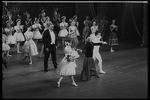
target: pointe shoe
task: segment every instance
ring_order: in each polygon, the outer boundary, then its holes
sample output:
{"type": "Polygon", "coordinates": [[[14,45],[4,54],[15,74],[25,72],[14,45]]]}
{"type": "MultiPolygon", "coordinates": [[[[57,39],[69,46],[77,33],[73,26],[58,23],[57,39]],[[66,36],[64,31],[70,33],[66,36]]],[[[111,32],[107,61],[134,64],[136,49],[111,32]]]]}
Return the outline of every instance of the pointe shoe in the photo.
{"type": "Polygon", "coordinates": [[[17,53],[21,53],[19,50],[17,53]]]}
{"type": "Polygon", "coordinates": [[[115,52],[115,50],[110,50],[110,52],[115,52]]]}
{"type": "Polygon", "coordinates": [[[7,54],[7,56],[13,56],[8,54],[7,54]]]}
{"type": "Polygon", "coordinates": [[[97,75],[98,78],[100,78],[100,75],[97,75]]]}
{"type": "Polygon", "coordinates": [[[29,65],[32,65],[32,62],[30,62],[29,65]]]}
{"type": "Polygon", "coordinates": [[[75,83],[73,83],[71,84],[77,87],[78,85],[75,83]]]}
{"type": "Polygon", "coordinates": [[[57,87],[60,88],[60,84],[61,83],[57,82],[57,87]]]}
{"type": "Polygon", "coordinates": [[[99,72],[102,74],[106,73],[106,72],[102,70],[102,71],[99,72]]]}

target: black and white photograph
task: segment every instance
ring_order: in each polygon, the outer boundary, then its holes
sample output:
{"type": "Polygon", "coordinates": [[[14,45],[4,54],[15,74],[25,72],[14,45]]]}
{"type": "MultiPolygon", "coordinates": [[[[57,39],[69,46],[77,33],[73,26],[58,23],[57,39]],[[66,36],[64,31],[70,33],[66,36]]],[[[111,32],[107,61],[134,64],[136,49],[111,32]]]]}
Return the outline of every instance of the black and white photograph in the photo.
{"type": "Polygon", "coordinates": [[[2,1],[2,99],[148,99],[148,1],[2,1]]]}

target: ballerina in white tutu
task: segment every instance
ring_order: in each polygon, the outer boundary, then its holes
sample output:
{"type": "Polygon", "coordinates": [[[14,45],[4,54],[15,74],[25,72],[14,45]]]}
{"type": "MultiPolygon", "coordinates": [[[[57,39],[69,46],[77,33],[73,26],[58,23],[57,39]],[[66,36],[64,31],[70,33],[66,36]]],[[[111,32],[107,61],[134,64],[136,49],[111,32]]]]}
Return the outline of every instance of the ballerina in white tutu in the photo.
{"type": "Polygon", "coordinates": [[[17,21],[17,25],[15,27],[14,25],[14,29],[17,31],[13,34],[16,36],[17,48],[17,53],[21,53],[20,50],[20,43],[24,41],[25,41],[25,39],[22,32],[23,30],[23,25],[21,25],[21,19],[17,19],[16,23],[17,21]]]}
{"type": "Polygon", "coordinates": [[[64,76],[70,76],[72,81],[72,85],[77,86],[79,86],[75,83],[74,78],[73,76],[77,73],[76,72],[75,68],[77,67],[76,60],[79,56],[79,55],[75,49],[71,48],[71,43],[67,42],[65,42],[65,46],[66,45],[64,49],[65,55],[65,56],[61,61],[56,72],[60,75],[59,81],[57,83],[59,89],[60,85],[60,84],[64,76]]]}
{"type": "Polygon", "coordinates": [[[15,35],[13,35],[14,28],[13,27],[12,14],[9,14],[8,16],[9,18],[6,22],[6,29],[5,27],[6,36],[8,37],[8,41],[7,42],[9,45],[14,44],[16,44],[16,39],[15,35]]]}
{"type": "Polygon", "coordinates": [[[80,36],[79,29],[78,31],[79,21],[78,23],[77,19],[78,18],[76,14],[73,18],[73,19],[75,23],[75,25],[77,28],[76,32],[77,36],[80,36]]]}
{"type": "Polygon", "coordinates": [[[66,22],[64,21],[66,21],[66,17],[64,16],[62,16],[62,22],[60,24],[60,29],[61,29],[58,34],[59,37],[62,38],[62,46],[64,49],[64,42],[65,38],[68,34],[67,27],[68,27],[68,23],[66,22]]]}
{"type": "Polygon", "coordinates": [[[21,60],[23,61],[21,62],[25,61],[26,58],[29,57],[30,63],[28,64],[32,64],[32,56],[38,55],[38,53],[36,45],[34,41],[32,40],[33,36],[33,32],[31,32],[31,27],[28,27],[27,31],[24,33],[26,40],[23,46],[23,49],[25,58],[21,60]]]}
{"type": "Polygon", "coordinates": [[[9,53],[10,47],[7,43],[8,39],[6,35],[2,32],[3,33],[2,36],[2,56],[3,58],[6,53],[8,55],[6,56],[11,56],[9,53]]]}
{"type": "Polygon", "coordinates": [[[39,29],[42,30],[41,25],[39,23],[39,19],[35,18],[34,24],[32,25],[33,31],[34,29],[33,34],[34,34],[33,37],[34,41],[35,41],[37,47],[38,40],[41,39],[42,39],[42,35],[39,30],[39,29]]]}

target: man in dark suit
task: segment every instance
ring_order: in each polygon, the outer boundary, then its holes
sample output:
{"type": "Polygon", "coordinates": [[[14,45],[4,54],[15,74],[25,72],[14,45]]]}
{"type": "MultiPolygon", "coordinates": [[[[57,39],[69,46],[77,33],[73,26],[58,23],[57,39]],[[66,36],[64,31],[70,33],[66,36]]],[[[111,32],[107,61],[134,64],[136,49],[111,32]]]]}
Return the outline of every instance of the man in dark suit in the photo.
{"type": "Polygon", "coordinates": [[[56,44],[57,46],[56,38],[55,34],[53,30],[54,26],[52,23],[47,23],[47,27],[46,25],[47,29],[46,29],[43,34],[43,38],[44,50],[44,71],[47,72],[48,70],[48,61],[50,54],[51,54],[53,65],[54,63],[54,68],[57,68],[56,55],[56,44]]]}

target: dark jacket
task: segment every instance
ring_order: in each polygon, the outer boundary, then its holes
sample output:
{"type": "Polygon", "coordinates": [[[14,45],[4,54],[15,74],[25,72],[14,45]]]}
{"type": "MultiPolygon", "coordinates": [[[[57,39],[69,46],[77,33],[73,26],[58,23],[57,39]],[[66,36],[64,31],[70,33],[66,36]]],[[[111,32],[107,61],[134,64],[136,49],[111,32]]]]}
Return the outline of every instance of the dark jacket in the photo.
{"type": "MultiPolygon", "coordinates": [[[[50,48],[51,47],[51,36],[49,30],[47,30],[43,33],[43,37],[42,40],[44,45],[44,48],[50,48]]],[[[55,46],[57,46],[57,38],[56,35],[55,35],[55,46]]],[[[55,33],[54,33],[55,34],[55,33]]]]}

